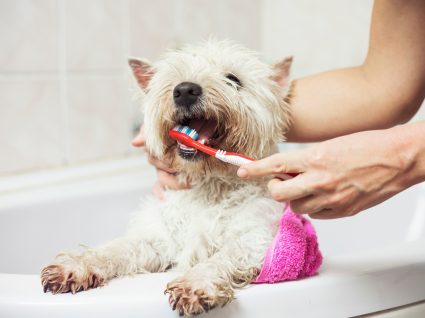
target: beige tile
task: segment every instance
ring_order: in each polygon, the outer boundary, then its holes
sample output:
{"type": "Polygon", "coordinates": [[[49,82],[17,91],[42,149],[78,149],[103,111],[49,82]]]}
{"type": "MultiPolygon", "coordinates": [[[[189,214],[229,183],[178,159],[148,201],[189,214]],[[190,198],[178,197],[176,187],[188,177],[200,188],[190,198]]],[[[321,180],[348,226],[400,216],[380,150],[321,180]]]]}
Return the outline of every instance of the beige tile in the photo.
{"type": "Polygon", "coordinates": [[[176,36],[179,32],[180,28],[175,17],[176,16],[175,7],[179,7],[182,1],[172,1],[160,0],[156,1],[146,0],[129,0],[130,44],[129,55],[147,58],[153,60],[157,59],[167,48],[172,48],[176,46],[177,37],[176,36]]]}
{"type": "Polygon", "coordinates": [[[258,0],[251,0],[248,6],[245,0],[222,0],[216,1],[200,0],[184,0],[185,6],[178,18],[183,25],[182,32],[177,36],[185,42],[193,42],[213,36],[219,39],[229,39],[244,45],[253,49],[260,49],[260,39],[261,34],[260,19],[260,8],[261,2],[258,0]]]}
{"type": "Polygon", "coordinates": [[[57,0],[16,0],[12,1],[8,0],[0,0],[0,72],[21,71],[48,71],[57,70],[58,66],[58,15],[57,0]]]}
{"type": "Polygon", "coordinates": [[[110,157],[123,155],[128,153],[130,148],[131,134],[131,108],[128,102],[125,78],[121,76],[116,76],[108,78],[104,77],[79,79],[69,79],[68,85],[69,129],[69,162],[72,163],[97,159],[105,157],[110,157]]]}
{"type": "Polygon", "coordinates": [[[220,19],[218,21],[219,35],[224,38],[228,38],[240,43],[254,50],[260,50],[261,46],[261,30],[262,32],[261,23],[262,0],[254,0],[250,1],[248,6],[246,0],[230,0],[232,1],[221,0],[221,3],[219,15],[220,19]]]}
{"type": "Polygon", "coordinates": [[[141,1],[135,0],[130,0],[131,24],[131,48],[130,52],[134,55],[155,59],[167,49],[178,47],[187,43],[195,43],[212,36],[221,39],[230,39],[255,49],[259,49],[261,31],[260,24],[260,7],[261,1],[257,0],[253,1],[248,5],[242,0],[223,0],[215,1],[203,0],[159,1],[154,2],[146,0],[141,1]]]}
{"type": "Polygon", "coordinates": [[[59,104],[59,83],[55,80],[0,80],[0,174],[25,171],[30,169],[43,168],[58,165],[62,162],[62,137],[61,110],[59,104]]]}
{"type": "Polygon", "coordinates": [[[185,0],[180,2],[181,6],[176,6],[175,12],[177,21],[182,25],[181,29],[178,35],[177,35],[180,41],[186,43],[196,42],[206,38],[212,35],[216,35],[218,36],[221,30],[220,21],[221,23],[220,9],[222,6],[223,0],[216,1],[200,0],[185,0]]]}
{"type": "Polygon", "coordinates": [[[126,1],[106,0],[65,0],[66,46],[66,51],[67,69],[71,71],[92,70],[114,70],[122,68],[125,63],[125,56],[124,52],[125,40],[125,25],[126,1]]]}
{"type": "Polygon", "coordinates": [[[308,0],[290,1],[264,0],[264,6],[262,16],[263,25],[262,38],[262,46],[265,54],[272,60],[276,60],[287,54],[291,54],[295,56],[293,75],[298,77],[334,68],[356,65],[362,62],[367,50],[371,12],[373,2],[369,0],[358,1],[342,0],[325,0],[318,2],[308,0]]]}

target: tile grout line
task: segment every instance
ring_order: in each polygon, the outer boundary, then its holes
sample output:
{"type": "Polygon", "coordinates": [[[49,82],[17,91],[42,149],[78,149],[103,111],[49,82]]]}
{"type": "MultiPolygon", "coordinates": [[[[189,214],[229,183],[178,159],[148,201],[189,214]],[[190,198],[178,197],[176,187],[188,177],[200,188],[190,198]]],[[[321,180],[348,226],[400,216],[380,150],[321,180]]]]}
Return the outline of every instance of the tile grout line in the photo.
{"type": "Polygon", "coordinates": [[[265,52],[265,44],[264,35],[265,31],[264,22],[266,20],[265,13],[266,12],[265,7],[268,5],[265,0],[259,0],[260,8],[258,17],[260,33],[259,34],[259,38],[258,45],[261,52],[265,52]]]}
{"type": "Polygon", "coordinates": [[[183,13],[184,12],[187,5],[187,1],[184,2],[182,6],[178,1],[173,1],[173,23],[175,26],[172,33],[173,49],[181,47],[182,43],[182,39],[180,35],[184,32],[185,26],[184,20],[180,17],[184,16],[183,13]]]}
{"type": "MultiPolygon", "coordinates": [[[[131,10],[130,6],[131,6],[130,0],[126,0],[122,8],[121,15],[123,31],[122,45],[123,57],[127,60],[131,54],[131,42],[132,38],[131,23],[130,21],[131,17],[131,10]]],[[[129,140],[133,137],[132,135],[133,129],[132,129],[134,122],[132,104],[128,102],[127,107],[127,118],[129,126],[128,133],[129,140]]],[[[126,73],[124,68],[121,73],[126,74],[123,78],[125,77],[126,83],[128,83],[129,68],[126,73]]],[[[128,155],[129,151],[125,151],[123,155],[128,155]]]]}
{"type": "Polygon", "coordinates": [[[66,23],[65,0],[58,0],[59,31],[59,63],[58,67],[59,71],[60,95],[61,118],[62,152],[62,165],[66,165],[69,161],[70,150],[69,147],[70,140],[69,131],[70,126],[69,123],[69,114],[68,95],[68,91],[66,65],[66,57],[67,59],[66,51],[67,47],[66,38],[66,23]]]}
{"type": "MultiPolygon", "coordinates": [[[[8,73],[0,72],[0,79],[22,80],[25,79],[31,80],[48,79],[60,79],[60,70],[56,71],[46,72],[41,71],[31,72],[14,72],[8,73]]],[[[76,71],[70,71],[66,72],[67,78],[85,78],[85,77],[97,79],[98,78],[113,78],[122,77],[122,68],[118,69],[105,71],[98,70],[76,71]]],[[[60,64],[58,61],[58,68],[60,64]]]]}

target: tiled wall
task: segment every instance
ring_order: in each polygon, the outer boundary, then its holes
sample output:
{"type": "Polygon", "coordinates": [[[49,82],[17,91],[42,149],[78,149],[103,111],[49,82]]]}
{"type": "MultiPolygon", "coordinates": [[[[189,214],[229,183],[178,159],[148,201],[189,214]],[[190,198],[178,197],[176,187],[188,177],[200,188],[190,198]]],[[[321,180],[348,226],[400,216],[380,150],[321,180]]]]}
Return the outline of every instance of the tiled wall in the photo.
{"type": "Polygon", "coordinates": [[[356,1],[346,0],[326,0],[322,1],[306,0],[293,1],[289,0],[263,0],[262,20],[263,24],[262,49],[269,58],[276,60],[288,53],[294,55],[293,73],[297,77],[336,68],[357,65],[362,63],[367,51],[371,15],[373,0],[360,0],[356,1]]]}
{"type": "Polygon", "coordinates": [[[132,153],[130,142],[133,132],[137,105],[132,99],[134,93],[126,62],[128,56],[142,56],[153,60],[166,48],[178,46],[183,43],[196,41],[211,34],[231,38],[254,49],[260,49],[260,0],[250,1],[248,6],[244,0],[184,0],[178,1],[148,0],[0,0],[0,175],[5,175],[125,155],[132,153]]]}
{"type": "MultiPolygon", "coordinates": [[[[286,55],[290,54],[294,56],[294,63],[291,71],[294,78],[300,77],[332,69],[357,65],[361,64],[365,58],[368,46],[370,23],[373,4],[373,0],[324,0],[320,1],[308,0],[262,0],[261,22],[262,28],[261,47],[262,53],[271,61],[276,61],[286,55]]],[[[425,102],[412,120],[412,122],[425,120],[425,102]]]]}
{"type": "MultiPolygon", "coordinates": [[[[214,34],[219,38],[230,38],[262,53],[266,60],[272,62],[290,54],[295,56],[292,76],[297,77],[333,68],[362,63],[367,47],[372,0],[324,0],[319,2],[312,0],[138,0],[0,0],[0,176],[40,169],[127,155],[133,153],[130,142],[136,123],[137,103],[133,101],[134,87],[126,62],[127,56],[141,56],[154,60],[164,50],[214,34]]],[[[425,107],[416,118],[425,118],[425,107]]]]}

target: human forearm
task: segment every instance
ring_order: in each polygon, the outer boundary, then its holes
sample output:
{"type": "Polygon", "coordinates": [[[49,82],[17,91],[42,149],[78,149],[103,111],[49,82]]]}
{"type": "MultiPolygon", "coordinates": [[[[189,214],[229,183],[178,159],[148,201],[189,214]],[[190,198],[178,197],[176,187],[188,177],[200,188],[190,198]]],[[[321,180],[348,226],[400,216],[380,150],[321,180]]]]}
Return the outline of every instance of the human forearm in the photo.
{"type": "Polygon", "coordinates": [[[326,140],[337,136],[364,130],[385,128],[393,126],[397,121],[397,110],[389,110],[387,105],[374,94],[369,82],[364,79],[362,66],[350,68],[335,70],[303,78],[296,81],[294,85],[291,105],[292,125],[287,137],[289,141],[306,142],[326,140]]]}
{"type": "Polygon", "coordinates": [[[383,86],[379,87],[379,79],[374,82],[366,80],[363,66],[357,67],[335,70],[303,78],[296,81],[294,85],[293,96],[291,103],[292,125],[287,136],[288,141],[303,142],[321,141],[338,136],[365,130],[390,128],[395,125],[407,122],[417,111],[423,99],[423,93],[419,90],[407,93],[403,96],[392,97],[387,91],[398,91],[398,84],[385,85],[385,81],[381,81],[383,86]]]}
{"type": "Polygon", "coordinates": [[[425,18],[425,1],[419,0],[401,1],[403,0],[383,1],[378,0],[375,4],[372,21],[369,50],[365,61],[361,66],[331,71],[299,79],[295,82],[291,104],[293,123],[287,135],[289,141],[299,141],[303,142],[324,140],[337,136],[363,130],[387,128],[407,121],[413,116],[419,107],[425,95],[425,60],[422,55],[425,50],[425,30],[422,25],[425,18]]]}

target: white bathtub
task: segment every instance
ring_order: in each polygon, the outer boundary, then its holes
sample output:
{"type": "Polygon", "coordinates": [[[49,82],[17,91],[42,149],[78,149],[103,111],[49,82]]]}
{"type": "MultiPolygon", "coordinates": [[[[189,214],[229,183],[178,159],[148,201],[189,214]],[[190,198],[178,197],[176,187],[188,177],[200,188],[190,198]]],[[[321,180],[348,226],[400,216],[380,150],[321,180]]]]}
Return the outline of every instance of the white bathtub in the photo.
{"type": "MultiPolygon", "coordinates": [[[[50,262],[58,251],[75,248],[80,244],[93,246],[120,235],[124,231],[130,212],[137,208],[139,198],[149,191],[155,174],[141,159],[137,158],[26,176],[0,179],[0,317],[176,317],[178,313],[172,312],[163,293],[164,285],[177,273],[151,274],[113,280],[106,287],[75,294],[44,294],[40,283],[39,274],[41,267],[50,262]]],[[[349,317],[373,313],[378,317],[425,317],[425,185],[419,185],[377,207],[354,218],[331,221],[314,221],[325,260],[318,276],[307,279],[271,285],[254,285],[237,292],[235,301],[224,308],[213,310],[208,317],[349,317]],[[376,313],[385,310],[401,307],[400,309],[376,313]]]]}

